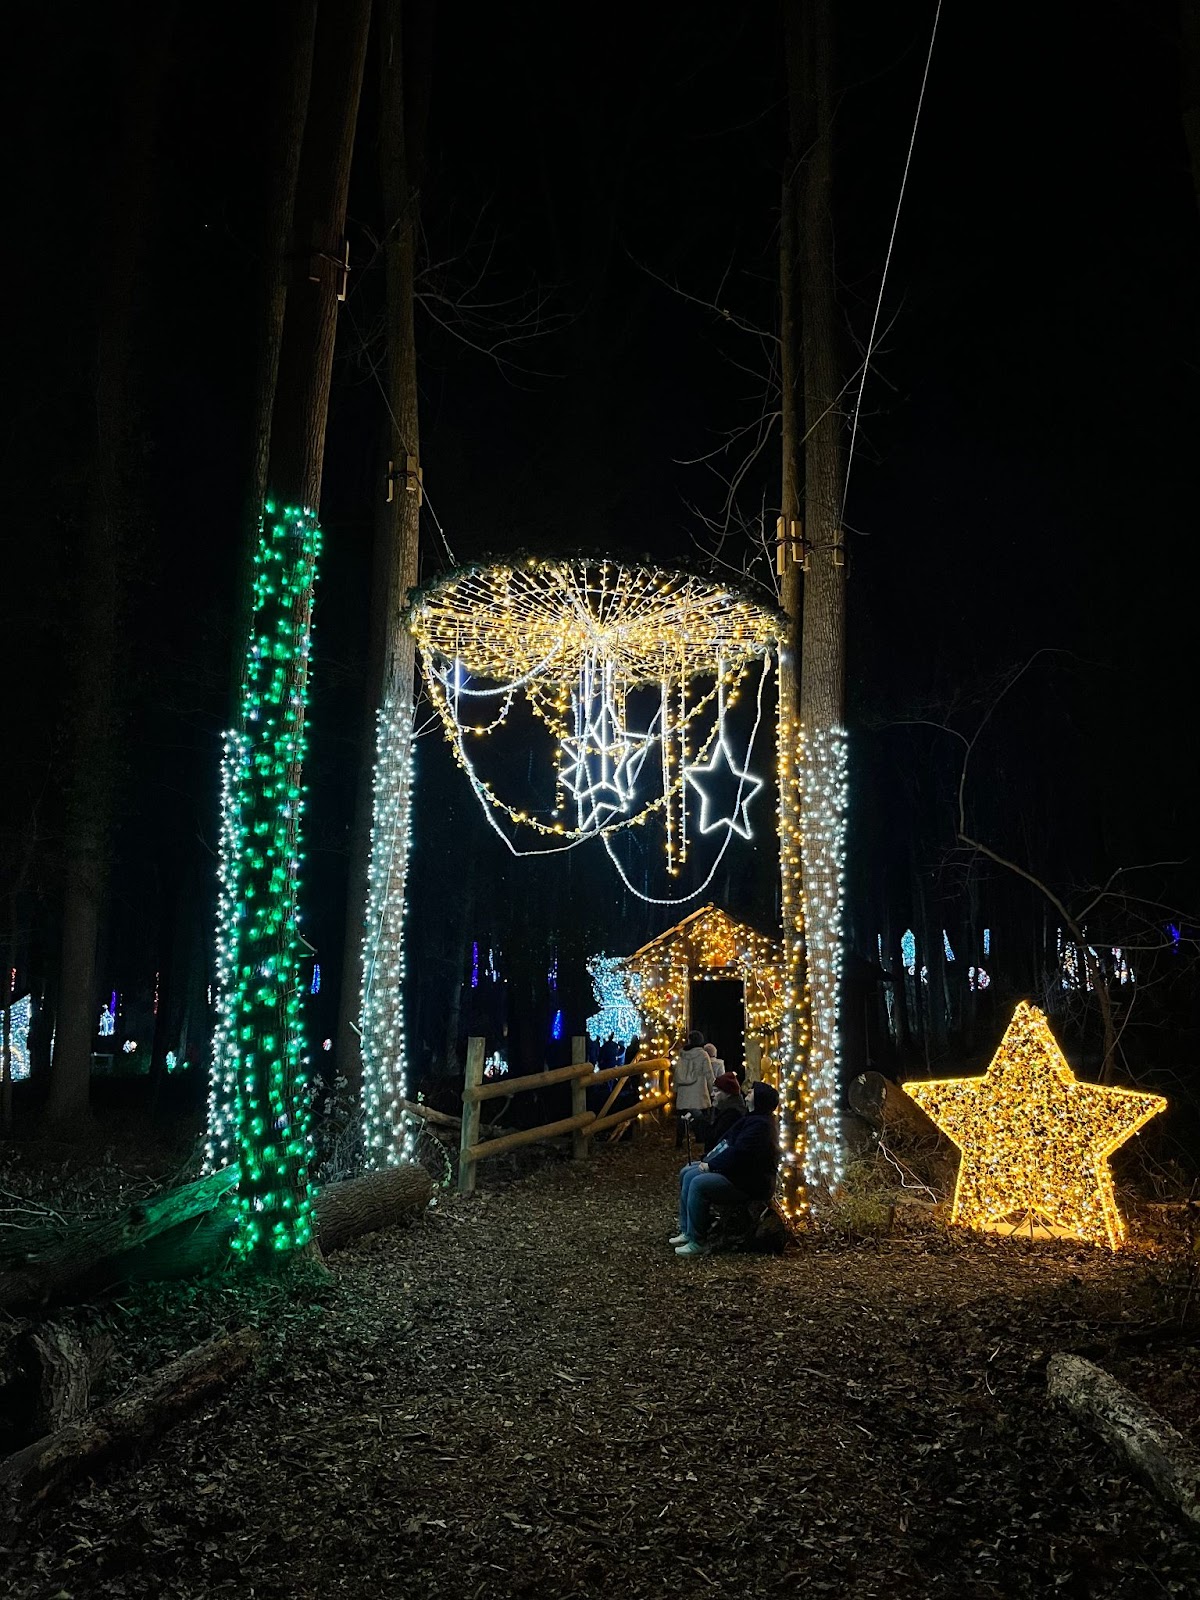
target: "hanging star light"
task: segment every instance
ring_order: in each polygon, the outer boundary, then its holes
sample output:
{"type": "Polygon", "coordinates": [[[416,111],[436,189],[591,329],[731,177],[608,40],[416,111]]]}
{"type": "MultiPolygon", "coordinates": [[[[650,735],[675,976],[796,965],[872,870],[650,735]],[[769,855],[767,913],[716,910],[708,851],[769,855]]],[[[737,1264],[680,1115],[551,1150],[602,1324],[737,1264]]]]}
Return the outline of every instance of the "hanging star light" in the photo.
{"type": "Polygon", "coordinates": [[[904,1088],[962,1151],[951,1220],[969,1228],[997,1228],[1027,1218],[1091,1243],[1119,1249],[1126,1232],[1116,1201],[1108,1158],[1168,1103],[1161,1096],[1081,1082],[1073,1075],[1041,1011],[1024,1001],[1018,1005],[996,1055],[983,1077],[904,1083],[904,1088]]]}
{"type": "Polygon", "coordinates": [[[576,735],[562,739],[562,750],[569,761],[558,773],[559,784],[576,798],[580,833],[596,832],[613,814],[627,814],[633,801],[638,777],[648,748],[647,735],[628,731],[614,701],[611,682],[607,680],[597,695],[589,680],[591,675],[585,672],[585,685],[581,693],[572,697],[576,718],[576,735]]]}
{"type": "MultiPolygon", "coordinates": [[[[687,852],[685,767],[706,763],[718,739],[731,739],[724,716],[753,660],[768,663],[782,631],[782,618],[758,601],[693,574],[582,558],[468,567],[437,581],[415,597],[409,613],[432,703],[491,825],[515,854],[520,854],[501,822],[560,840],[563,849],[652,819],[663,818],[668,873],[675,875],[687,852]],[[536,810],[511,804],[493,788],[470,754],[484,736],[506,726],[518,697],[554,739],[554,802],[536,810]]],[[[741,807],[733,819],[743,833],[741,807]]]]}
{"type": "Polygon", "coordinates": [[[719,736],[708,762],[685,767],[685,778],[701,797],[699,828],[702,834],[708,834],[722,826],[747,839],[751,838],[752,832],[748,817],[748,806],[764,785],[762,779],[738,767],[723,736],[719,736]],[[722,780],[719,786],[724,787],[726,779],[736,780],[737,789],[732,815],[722,815],[707,785],[717,786],[717,779],[722,780]]]}

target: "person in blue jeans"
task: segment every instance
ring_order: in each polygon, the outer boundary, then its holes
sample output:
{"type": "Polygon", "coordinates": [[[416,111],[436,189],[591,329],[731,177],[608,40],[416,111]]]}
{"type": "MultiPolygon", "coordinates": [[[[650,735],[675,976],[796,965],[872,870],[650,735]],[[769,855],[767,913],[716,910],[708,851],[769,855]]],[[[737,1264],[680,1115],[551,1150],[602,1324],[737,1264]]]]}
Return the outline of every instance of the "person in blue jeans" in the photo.
{"type": "Polygon", "coordinates": [[[713,1200],[726,1198],[765,1203],[773,1192],[780,1159],[774,1114],[780,1101],[776,1090],[766,1083],[755,1082],[748,1091],[749,1113],[732,1125],[725,1139],[709,1152],[704,1161],[689,1163],[680,1172],[679,1231],[670,1241],[677,1255],[685,1257],[699,1255],[709,1230],[713,1200]]]}

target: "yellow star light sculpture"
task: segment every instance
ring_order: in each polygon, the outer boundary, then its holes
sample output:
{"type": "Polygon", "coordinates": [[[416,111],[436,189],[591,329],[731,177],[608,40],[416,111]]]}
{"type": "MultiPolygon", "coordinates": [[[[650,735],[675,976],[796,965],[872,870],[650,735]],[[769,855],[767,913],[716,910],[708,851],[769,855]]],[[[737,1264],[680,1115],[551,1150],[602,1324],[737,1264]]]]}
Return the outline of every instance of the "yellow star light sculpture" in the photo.
{"type": "Polygon", "coordinates": [[[982,1077],[904,1083],[903,1088],[962,1150],[951,1221],[972,1228],[996,1227],[1016,1217],[1030,1217],[1083,1240],[1118,1250],[1126,1232],[1117,1206],[1109,1164],[1109,1157],[1168,1103],[1161,1096],[1079,1082],[1071,1070],[1038,1007],[1021,1002],[987,1071],[982,1077]]]}

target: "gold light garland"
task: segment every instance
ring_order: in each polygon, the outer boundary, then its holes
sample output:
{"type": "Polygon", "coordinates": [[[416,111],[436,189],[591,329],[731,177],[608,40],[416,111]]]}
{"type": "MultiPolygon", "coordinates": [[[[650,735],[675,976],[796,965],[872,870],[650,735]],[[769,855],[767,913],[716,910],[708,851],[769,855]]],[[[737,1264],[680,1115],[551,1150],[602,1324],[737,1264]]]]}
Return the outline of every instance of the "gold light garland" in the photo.
{"type": "Polygon", "coordinates": [[[1117,1206],[1109,1164],[1109,1157],[1168,1103],[1162,1096],[1081,1082],[1075,1078],[1039,1008],[1021,1002],[987,1071],[982,1077],[906,1083],[902,1086],[962,1151],[951,1221],[973,1228],[996,1228],[1025,1217],[1092,1243],[1118,1249],[1125,1237],[1124,1221],[1117,1206]]]}
{"type": "Polygon", "coordinates": [[[780,631],[780,618],[755,600],[687,573],[583,559],[469,566],[439,581],[415,598],[408,623],[417,640],[429,693],[458,761],[485,809],[548,839],[576,842],[599,832],[612,833],[663,814],[668,875],[677,876],[688,855],[686,791],[690,769],[712,757],[722,735],[725,708],[735,704],[751,661],[768,657],[780,631]],[[555,803],[541,812],[505,801],[477,769],[467,745],[506,724],[518,695],[554,738],[555,803]],[[627,698],[637,691],[657,690],[653,718],[646,729],[632,729],[627,718],[627,698]],[[660,767],[662,780],[658,792],[643,791],[639,775],[660,767]],[[662,749],[653,766],[645,764],[655,741],[662,749]],[[715,700],[716,714],[710,727],[702,725],[715,700]],[[695,691],[695,680],[708,677],[712,684],[695,691]],[[477,699],[484,715],[469,715],[477,699]]]}
{"type": "Polygon", "coordinates": [[[779,638],[779,619],[757,602],[696,576],[654,567],[628,567],[615,562],[531,560],[523,564],[470,567],[436,584],[417,599],[409,623],[425,656],[460,661],[471,674],[501,684],[527,678],[556,686],[564,710],[582,657],[590,652],[611,662],[619,679],[630,688],[717,672],[726,663],[763,655],[779,638]]]}

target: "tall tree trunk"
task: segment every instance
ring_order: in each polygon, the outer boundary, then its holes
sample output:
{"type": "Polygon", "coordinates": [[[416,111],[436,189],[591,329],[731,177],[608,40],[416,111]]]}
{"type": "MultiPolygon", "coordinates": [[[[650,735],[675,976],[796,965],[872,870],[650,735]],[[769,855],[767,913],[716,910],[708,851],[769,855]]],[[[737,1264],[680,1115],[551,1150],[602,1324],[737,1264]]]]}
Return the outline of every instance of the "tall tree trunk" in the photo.
{"type": "Polygon", "coordinates": [[[778,662],[777,771],[778,784],[782,938],[785,969],[785,1000],[778,1069],[784,1165],[781,1201],[789,1215],[797,1216],[805,1210],[804,1158],[809,1116],[808,1091],[808,1018],[801,848],[800,733],[797,674],[801,631],[801,559],[800,484],[803,455],[803,398],[801,384],[800,313],[797,256],[800,247],[798,185],[803,146],[800,36],[794,0],[784,6],[785,54],[788,85],[788,145],[781,197],[780,238],[780,356],[782,464],[781,512],[777,532],[777,559],[782,607],[787,617],[787,638],[780,646],[778,662]]]}
{"type": "Polygon", "coordinates": [[[415,653],[413,636],[402,620],[407,597],[417,580],[422,492],[414,315],[419,196],[428,96],[431,9],[426,5],[384,0],[380,44],[380,164],[385,213],[387,450],[392,475],[378,517],[373,586],[385,605],[370,832],[360,830],[348,888],[352,907],[366,899],[365,939],[361,920],[348,915],[345,971],[339,1027],[343,1072],[360,1077],[368,1165],[399,1164],[407,1158],[403,1109],[408,1073],[404,991],[405,959],[405,909],[411,817],[415,653]],[[351,1003],[357,999],[362,1052],[354,1048],[351,1003]]]}
{"type": "Polygon", "coordinates": [[[1200,0],[1180,0],[1179,10],[1181,30],[1181,113],[1197,203],[1200,206],[1200,0]]]}
{"type": "Polygon", "coordinates": [[[297,183],[310,95],[318,0],[274,0],[274,23],[270,37],[281,46],[269,77],[270,102],[264,129],[256,319],[257,348],[249,481],[241,577],[237,591],[238,612],[233,635],[231,700],[236,716],[252,612],[254,559],[267,484],[272,428],[290,273],[289,268],[297,183]]]}
{"type": "Polygon", "coordinates": [[[120,633],[122,525],[127,515],[125,470],[132,411],[131,354],[135,321],[135,282],[145,239],[156,130],[174,7],[162,4],[139,17],[134,34],[131,80],[123,103],[124,121],[108,189],[110,226],[100,306],[94,377],[96,432],[88,501],[79,540],[72,699],[68,740],[68,798],[64,833],[62,927],[56,1040],[52,1058],[47,1115],[63,1131],[79,1129],[88,1118],[91,1048],[97,1025],[96,960],[101,908],[106,882],[115,787],[114,722],[118,714],[116,640],[120,633]]]}
{"type": "MultiPolygon", "coordinates": [[[[809,1126],[804,1149],[808,1181],[832,1186],[839,1180],[842,1164],[840,1124],[840,994],[842,978],[846,754],[844,719],[845,633],[845,557],[841,524],[842,472],[831,203],[833,120],[833,0],[804,0],[799,7],[801,24],[803,149],[801,176],[799,277],[801,286],[805,440],[805,566],[800,681],[802,852],[807,949],[807,991],[810,1023],[809,1126]]],[[[795,27],[796,0],[788,9],[795,27]]]]}
{"type": "Polygon", "coordinates": [[[238,723],[226,769],[224,906],[233,919],[224,932],[225,1025],[234,1092],[216,1078],[210,1136],[228,1145],[232,1121],[239,1163],[237,1252],[264,1263],[312,1246],[306,1112],[301,1097],[301,991],[296,923],[309,643],[320,543],[319,506],[342,267],[346,203],[370,18],[370,0],[345,0],[320,11],[313,50],[313,67],[296,188],[288,283],[271,425],[266,497],[254,568],[254,607],[238,723]]]}
{"type": "MultiPolygon", "coordinates": [[[[248,656],[252,649],[255,579],[267,486],[273,416],[289,283],[296,270],[292,252],[296,191],[310,96],[318,0],[276,0],[272,40],[280,43],[278,67],[271,75],[265,123],[256,328],[258,340],[245,529],[232,649],[231,726],[237,729],[245,712],[242,703],[248,656]]],[[[217,924],[218,1021],[212,1038],[206,1164],[211,1169],[237,1160],[233,1109],[237,1095],[236,1006],[237,987],[233,971],[234,931],[239,920],[235,791],[241,740],[236,731],[227,738],[222,764],[222,829],[219,853],[219,906],[217,924]]],[[[186,1050],[193,1009],[189,1003],[180,1042],[186,1050]]]]}

